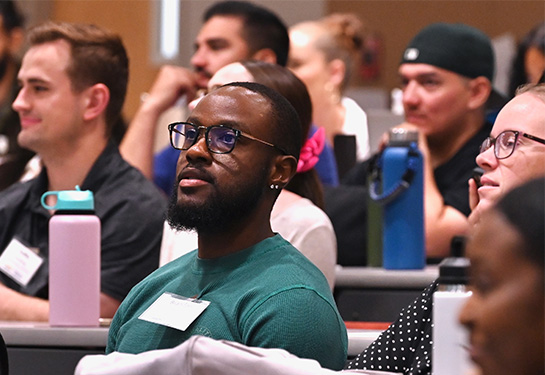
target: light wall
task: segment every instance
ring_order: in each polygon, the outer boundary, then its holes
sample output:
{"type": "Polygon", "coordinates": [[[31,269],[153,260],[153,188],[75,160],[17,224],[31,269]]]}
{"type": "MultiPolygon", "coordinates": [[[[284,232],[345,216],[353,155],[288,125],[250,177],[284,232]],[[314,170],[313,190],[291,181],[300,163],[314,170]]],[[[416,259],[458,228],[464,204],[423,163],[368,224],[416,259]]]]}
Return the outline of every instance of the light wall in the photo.
{"type": "MultiPolygon", "coordinates": [[[[508,33],[517,39],[523,36],[534,24],[545,19],[545,1],[452,0],[266,0],[255,1],[277,12],[288,26],[303,20],[318,18],[324,14],[339,11],[356,13],[382,38],[381,61],[381,75],[376,81],[363,81],[356,76],[353,81],[355,86],[379,87],[389,90],[398,84],[397,67],[401,51],[413,35],[425,25],[435,21],[464,22],[479,28],[492,37],[508,33]]],[[[158,0],[17,0],[34,23],[49,18],[60,21],[96,23],[120,34],[124,41],[130,57],[130,80],[124,114],[129,121],[138,107],[141,93],[149,89],[158,70],[158,66],[153,61],[151,54],[156,25],[155,12],[158,0]]],[[[178,63],[187,67],[193,48],[193,41],[200,27],[202,13],[215,0],[181,0],[181,55],[178,63]]]]}
{"type": "Polygon", "coordinates": [[[377,32],[382,40],[382,47],[380,57],[382,74],[377,81],[364,81],[356,76],[352,84],[386,88],[390,89],[396,87],[399,83],[397,70],[403,50],[412,37],[423,27],[434,22],[462,22],[480,29],[492,38],[503,36],[510,36],[516,41],[523,37],[534,25],[545,20],[545,1],[541,0],[534,1],[516,0],[512,1],[492,0],[394,0],[367,0],[363,1],[329,0],[326,6],[326,13],[337,12],[353,12],[366,22],[370,29],[377,32]]]}
{"type": "MultiPolygon", "coordinates": [[[[129,120],[134,114],[140,103],[140,95],[149,89],[158,70],[158,66],[151,55],[152,45],[156,31],[157,0],[113,0],[109,1],[99,0],[50,0],[50,18],[59,21],[95,23],[120,34],[128,51],[130,59],[130,77],[126,103],[124,110],[125,117],[129,120]]],[[[190,57],[193,51],[193,42],[202,23],[202,15],[207,7],[214,3],[214,0],[182,0],[181,5],[181,49],[182,53],[177,63],[183,66],[189,66],[190,57]]],[[[318,18],[323,15],[325,0],[260,0],[255,2],[272,9],[280,15],[287,25],[306,19],[307,17],[318,18]]],[[[35,3],[48,3],[44,0],[40,0],[35,3]]]]}

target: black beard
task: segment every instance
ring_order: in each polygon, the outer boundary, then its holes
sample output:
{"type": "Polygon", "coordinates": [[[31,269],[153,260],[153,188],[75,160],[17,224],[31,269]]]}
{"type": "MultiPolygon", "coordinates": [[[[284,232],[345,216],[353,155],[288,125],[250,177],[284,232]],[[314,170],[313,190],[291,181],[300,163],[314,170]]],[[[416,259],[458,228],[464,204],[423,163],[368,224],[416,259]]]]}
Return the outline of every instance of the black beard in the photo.
{"type": "Polygon", "coordinates": [[[177,199],[179,179],[178,178],[169,200],[169,204],[167,216],[167,221],[172,228],[179,231],[184,230],[196,230],[199,234],[206,233],[221,233],[229,230],[233,224],[248,216],[252,210],[254,210],[262,199],[267,186],[268,171],[263,168],[258,176],[243,185],[241,183],[229,192],[223,192],[217,189],[205,203],[199,206],[195,205],[188,205],[178,206],[177,199]]]}

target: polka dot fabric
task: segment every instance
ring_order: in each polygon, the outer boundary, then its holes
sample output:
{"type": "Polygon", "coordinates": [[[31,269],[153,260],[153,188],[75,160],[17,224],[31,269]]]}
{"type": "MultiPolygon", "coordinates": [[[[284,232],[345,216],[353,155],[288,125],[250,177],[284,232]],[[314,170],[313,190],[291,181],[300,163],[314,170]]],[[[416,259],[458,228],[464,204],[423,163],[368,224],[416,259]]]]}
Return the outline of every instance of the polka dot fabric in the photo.
{"type": "Polygon", "coordinates": [[[364,351],[346,365],[344,369],[359,369],[398,372],[408,375],[424,375],[431,374],[432,326],[432,310],[433,294],[437,288],[437,280],[423,291],[421,295],[411,304],[400,312],[397,320],[393,323],[364,351]]]}

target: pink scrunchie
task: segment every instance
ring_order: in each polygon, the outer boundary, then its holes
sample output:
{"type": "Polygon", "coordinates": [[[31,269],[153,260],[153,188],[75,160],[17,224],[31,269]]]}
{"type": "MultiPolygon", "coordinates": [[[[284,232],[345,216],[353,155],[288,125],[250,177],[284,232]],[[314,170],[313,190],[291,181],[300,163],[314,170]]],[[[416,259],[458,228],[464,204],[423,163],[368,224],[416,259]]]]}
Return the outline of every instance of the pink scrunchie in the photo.
{"type": "Polygon", "coordinates": [[[313,136],[307,139],[301,150],[297,168],[297,173],[301,173],[306,172],[312,169],[316,164],[319,160],[319,155],[322,151],[325,145],[325,128],[319,127],[317,131],[313,135],[313,136]]]}

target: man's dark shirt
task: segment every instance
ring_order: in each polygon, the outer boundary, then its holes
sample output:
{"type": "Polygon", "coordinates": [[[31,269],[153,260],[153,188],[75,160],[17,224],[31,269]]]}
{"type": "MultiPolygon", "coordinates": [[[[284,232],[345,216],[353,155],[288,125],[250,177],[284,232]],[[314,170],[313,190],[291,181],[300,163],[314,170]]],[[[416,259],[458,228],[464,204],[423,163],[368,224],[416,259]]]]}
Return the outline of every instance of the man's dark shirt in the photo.
{"type": "MultiPolygon", "coordinates": [[[[338,250],[338,258],[337,263],[344,266],[367,266],[367,223],[368,193],[367,184],[369,164],[371,159],[358,164],[348,172],[338,188],[324,188],[325,211],[330,218],[337,236],[338,250]]],[[[473,169],[477,166],[475,160],[479,152],[480,146],[486,137],[488,137],[493,126],[486,121],[479,131],[467,142],[460,149],[451,159],[434,170],[435,181],[446,205],[452,206],[466,216],[470,214],[468,186],[468,180],[472,177],[473,169]]]]}
{"type": "Polygon", "coordinates": [[[23,173],[27,163],[35,153],[21,147],[17,142],[17,137],[20,131],[20,122],[18,114],[13,110],[11,106],[17,95],[19,88],[15,76],[13,82],[9,95],[4,102],[0,103],[0,133],[1,143],[7,143],[0,147],[0,192],[19,180],[23,173]]]}
{"type": "MultiPolygon", "coordinates": [[[[159,254],[166,202],[155,186],[138,171],[123,160],[116,146],[111,142],[96,161],[80,188],[94,192],[95,214],[101,219],[101,291],[117,300],[122,300],[134,285],[158,267],[159,254]]],[[[13,289],[22,293],[43,298],[48,298],[48,232],[49,212],[41,206],[40,199],[49,186],[45,168],[37,178],[24,183],[18,183],[0,193],[0,253],[4,251],[14,237],[28,247],[36,248],[44,259],[43,263],[25,288],[0,271],[0,282],[13,289]]]]}

